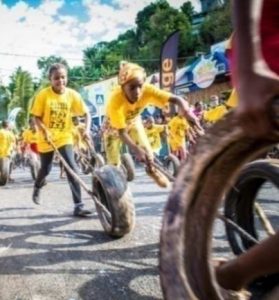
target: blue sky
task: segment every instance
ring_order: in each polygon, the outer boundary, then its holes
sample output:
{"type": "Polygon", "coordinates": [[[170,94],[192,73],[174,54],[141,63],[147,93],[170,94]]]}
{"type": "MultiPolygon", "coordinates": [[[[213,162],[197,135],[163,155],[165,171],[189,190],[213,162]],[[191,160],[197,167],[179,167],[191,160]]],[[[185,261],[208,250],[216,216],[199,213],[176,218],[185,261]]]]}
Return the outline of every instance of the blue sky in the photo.
{"type": "MultiPolygon", "coordinates": [[[[32,0],[30,1],[0,0],[0,18],[1,22],[0,33],[1,37],[0,54],[0,78],[5,84],[16,67],[20,66],[25,70],[31,72],[33,76],[39,76],[39,71],[36,63],[39,57],[53,55],[61,56],[65,58],[71,66],[78,65],[82,63],[83,50],[101,41],[109,41],[118,37],[118,35],[135,26],[135,20],[137,13],[153,1],[147,0],[54,0],[32,0]]],[[[179,8],[186,0],[167,0],[174,7],[179,8]]],[[[197,11],[199,10],[198,0],[191,0],[197,11]]]]}

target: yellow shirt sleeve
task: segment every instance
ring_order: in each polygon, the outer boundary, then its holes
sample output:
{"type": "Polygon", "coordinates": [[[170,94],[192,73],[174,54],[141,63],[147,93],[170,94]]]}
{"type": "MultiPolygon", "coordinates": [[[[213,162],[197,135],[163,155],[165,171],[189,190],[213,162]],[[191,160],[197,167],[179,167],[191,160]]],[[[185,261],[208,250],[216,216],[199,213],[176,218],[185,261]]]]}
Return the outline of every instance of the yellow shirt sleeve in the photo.
{"type": "Polygon", "coordinates": [[[159,133],[162,133],[164,131],[165,127],[165,125],[157,124],[152,125],[155,126],[153,127],[157,129],[155,130],[159,133]]]}
{"type": "Polygon", "coordinates": [[[124,106],[122,102],[125,100],[120,98],[122,98],[121,94],[119,90],[117,90],[112,93],[108,101],[108,104],[106,109],[106,113],[109,119],[110,123],[111,126],[116,129],[122,129],[126,127],[126,118],[124,110],[124,106]]]}
{"type": "Polygon", "coordinates": [[[171,93],[165,91],[158,88],[153,85],[149,84],[145,84],[144,91],[145,104],[147,105],[151,105],[155,106],[159,108],[163,108],[167,105],[169,100],[171,96],[171,93]]]}
{"type": "Polygon", "coordinates": [[[222,118],[228,111],[224,105],[220,105],[216,107],[215,108],[208,111],[204,114],[204,117],[205,121],[211,122],[215,122],[222,118]]]}
{"type": "Polygon", "coordinates": [[[226,103],[226,105],[233,108],[237,106],[238,104],[238,98],[237,93],[235,88],[234,88],[231,93],[226,103]]]}
{"type": "Polygon", "coordinates": [[[75,116],[82,116],[86,114],[88,110],[88,109],[80,94],[74,90],[70,89],[69,90],[70,94],[71,93],[73,99],[72,104],[71,110],[74,117],[75,116]]]}
{"type": "Polygon", "coordinates": [[[40,117],[42,117],[44,113],[45,91],[46,90],[41,90],[35,97],[30,113],[35,116],[40,117]]]}

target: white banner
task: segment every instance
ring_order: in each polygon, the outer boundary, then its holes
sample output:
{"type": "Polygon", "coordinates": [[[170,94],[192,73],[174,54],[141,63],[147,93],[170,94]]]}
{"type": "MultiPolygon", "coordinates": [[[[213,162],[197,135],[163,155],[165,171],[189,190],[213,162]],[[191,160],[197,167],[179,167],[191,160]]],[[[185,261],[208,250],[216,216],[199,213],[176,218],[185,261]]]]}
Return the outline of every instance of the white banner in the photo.
{"type": "Polygon", "coordinates": [[[22,109],[21,107],[15,107],[17,108],[13,108],[11,112],[10,112],[8,116],[8,120],[9,124],[13,127],[15,127],[15,124],[16,118],[18,114],[22,109]]]}

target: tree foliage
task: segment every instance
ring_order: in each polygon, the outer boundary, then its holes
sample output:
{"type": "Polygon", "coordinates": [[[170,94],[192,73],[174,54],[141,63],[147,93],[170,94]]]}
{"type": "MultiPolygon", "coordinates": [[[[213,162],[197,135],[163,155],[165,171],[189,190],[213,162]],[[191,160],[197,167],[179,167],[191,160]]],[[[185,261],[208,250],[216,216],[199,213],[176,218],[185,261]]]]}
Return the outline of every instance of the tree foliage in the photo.
{"type": "Polygon", "coordinates": [[[189,1],[188,1],[184,3],[183,4],[181,7],[181,11],[185,14],[189,21],[192,21],[193,17],[195,13],[195,10],[191,2],[189,1]]]}
{"type": "Polygon", "coordinates": [[[203,2],[203,6],[208,8],[209,10],[200,28],[200,34],[194,33],[191,22],[194,20],[195,11],[190,1],[186,1],[179,9],[175,9],[165,0],[156,0],[137,13],[134,27],[121,34],[115,39],[109,42],[100,42],[88,48],[83,51],[83,62],[81,66],[70,68],[67,61],[62,57],[57,56],[41,57],[37,62],[38,67],[41,71],[41,77],[37,80],[32,79],[30,74],[18,68],[11,78],[8,88],[12,97],[5,98],[9,105],[9,109],[18,106],[22,107],[23,113],[20,120],[21,124],[25,123],[27,116],[28,106],[33,95],[40,89],[48,84],[47,76],[50,65],[57,62],[65,64],[68,68],[68,85],[73,88],[78,89],[95,81],[105,79],[116,74],[118,70],[120,60],[126,60],[136,62],[145,67],[148,73],[154,72],[158,71],[161,45],[172,32],[179,30],[180,34],[179,49],[178,53],[179,59],[178,61],[179,65],[184,65],[187,58],[187,63],[190,62],[189,58],[193,57],[197,51],[207,51],[211,44],[227,39],[232,31],[232,27],[230,19],[229,1],[217,0],[213,2],[208,0],[203,2]],[[220,7],[224,1],[225,5],[220,7]]]}
{"type": "Polygon", "coordinates": [[[48,77],[48,73],[49,67],[53,64],[57,63],[61,63],[65,65],[66,65],[67,69],[69,67],[67,62],[64,58],[51,55],[53,56],[46,57],[42,57],[37,61],[37,65],[40,71],[41,69],[41,76],[42,78],[46,78],[48,77]]]}
{"type": "Polygon", "coordinates": [[[18,107],[22,109],[17,120],[17,124],[19,128],[20,128],[26,125],[29,112],[29,108],[34,92],[34,85],[31,74],[28,72],[24,71],[19,67],[13,75],[12,78],[12,84],[13,88],[12,92],[12,96],[8,106],[10,112],[13,108],[18,107]]]}
{"type": "Polygon", "coordinates": [[[8,87],[3,86],[5,85],[0,85],[0,120],[3,120],[7,118],[8,112],[8,105],[11,99],[11,93],[8,87]]]}
{"type": "Polygon", "coordinates": [[[232,24],[230,14],[230,6],[229,2],[225,2],[227,3],[222,7],[217,10],[214,11],[207,15],[201,27],[200,35],[203,43],[206,47],[208,47],[213,44],[224,40],[228,38],[232,32],[232,24]]]}

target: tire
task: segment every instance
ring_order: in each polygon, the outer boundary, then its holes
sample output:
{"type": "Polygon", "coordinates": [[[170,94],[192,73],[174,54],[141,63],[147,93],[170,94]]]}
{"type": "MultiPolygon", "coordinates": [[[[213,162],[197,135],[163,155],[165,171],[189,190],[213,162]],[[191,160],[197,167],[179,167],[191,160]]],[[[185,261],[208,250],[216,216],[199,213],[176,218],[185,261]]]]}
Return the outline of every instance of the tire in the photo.
{"type": "Polygon", "coordinates": [[[121,165],[123,170],[127,177],[127,181],[133,181],[135,177],[135,165],[132,156],[128,153],[123,153],[121,157],[121,165]]]}
{"type": "Polygon", "coordinates": [[[132,195],[127,184],[127,182],[123,174],[117,167],[106,165],[101,168],[96,170],[93,177],[93,193],[97,198],[107,209],[111,214],[111,219],[108,219],[101,208],[96,204],[96,208],[100,221],[106,233],[113,237],[119,238],[129,233],[134,228],[135,222],[135,209],[132,195]]]}
{"type": "Polygon", "coordinates": [[[178,158],[174,155],[173,154],[169,154],[164,160],[164,165],[172,175],[172,176],[176,177],[178,173],[180,166],[180,162],[178,158]]]}
{"type": "Polygon", "coordinates": [[[10,159],[5,157],[4,158],[0,158],[0,186],[2,186],[6,185],[9,179],[10,169],[10,159]]]}
{"type": "Polygon", "coordinates": [[[237,117],[233,110],[208,130],[207,134],[201,137],[195,146],[194,153],[186,164],[183,164],[174,184],[165,209],[162,225],[160,244],[160,277],[164,298],[165,300],[182,299],[217,300],[224,299],[213,272],[211,263],[212,241],[212,235],[214,222],[224,195],[231,188],[230,183],[235,181],[243,165],[252,160],[271,146],[279,142],[275,125],[268,135],[255,138],[247,137],[246,131],[236,124],[237,117]]]}
{"type": "MultiPolygon", "coordinates": [[[[259,240],[259,236],[255,224],[255,217],[254,206],[257,194],[262,186],[266,182],[270,182],[279,189],[279,161],[275,159],[270,159],[268,160],[259,160],[249,163],[244,167],[232,189],[227,194],[224,207],[225,216],[233,221],[256,239],[259,240]]],[[[254,243],[238,235],[230,226],[226,224],[226,231],[229,243],[234,254],[239,255],[254,245],[254,243]]]]}
{"type": "Polygon", "coordinates": [[[94,168],[100,168],[105,165],[105,161],[103,157],[100,153],[95,153],[91,155],[91,158],[90,163],[93,169],[94,168]]]}
{"type": "Polygon", "coordinates": [[[93,153],[95,154],[90,154],[90,157],[88,154],[88,164],[85,164],[83,161],[81,164],[82,168],[82,172],[87,175],[92,172],[95,168],[99,168],[105,165],[105,163],[104,159],[102,155],[98,153],[93,153]]]}
{"type": "Polygon", "coordinates": [[[95,156],[96,162],[96,167],[99,168],[103,167],[105,165],[105,161],[103,157],[100,153],[96,153],[96,158],[95,156]]]}

